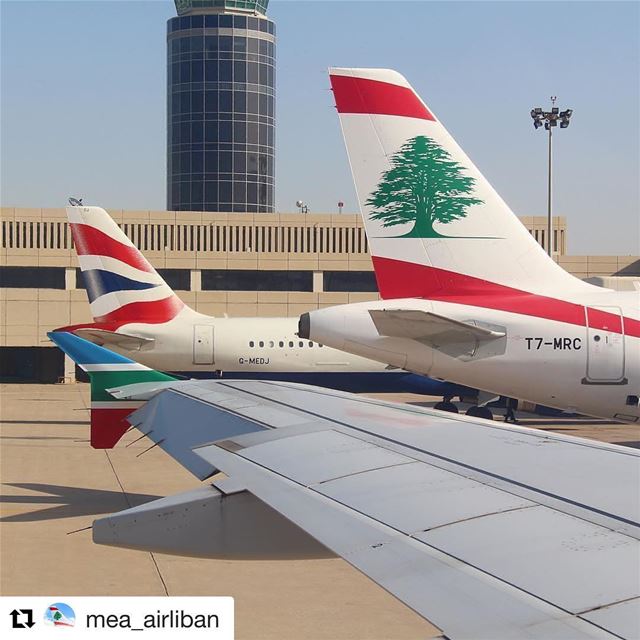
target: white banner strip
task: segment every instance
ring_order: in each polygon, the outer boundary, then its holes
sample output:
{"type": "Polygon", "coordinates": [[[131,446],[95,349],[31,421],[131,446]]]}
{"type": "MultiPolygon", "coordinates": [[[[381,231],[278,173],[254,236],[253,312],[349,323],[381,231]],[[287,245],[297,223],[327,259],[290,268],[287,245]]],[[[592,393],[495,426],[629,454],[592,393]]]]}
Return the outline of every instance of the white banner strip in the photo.
{"type": "Polygon", "coordinates": [[[132,280],[152,284],[162,284],[163,281],[157,272],[146,272],[131,266],[117,259],[110,256],[96,255],[78,255],[78,260],[82,271],[96,270],[104,270],[119,274],[132,280]]]}
{"type": "Polygon", "coordinates": [[[149,368],[139,363],[132,362],[130,363],[124,363],[121,362],[117,363],[87,364],[83,364],[82,366],[87,372],[102,371],[121,371],[144,370],[150,370],[149,368]]]}
{"type": "Polygon", "coordinates": [[[173,291],[165,283],[152,289],[140,290],[130,290],[107,293],[94,300],[90,305],[91,312],[93,317],[99,317],[111,312],[127,304],[135,302],[151,302],[165,299],[173,295],[173,291]]]}
{"type": "Polygon", "coordinates": [[[59,640],[63,635],[66,639],[107,638],[114,640],[134,637],[158,640],[184,638],[200,638],[210,640],[234,640],[234,601],[232,597],[90,597],[68,596],[35,597],[27,596],[2,596],[0,600],[0,633],[3,638],[21,638],[25,640],[59,640]]]}

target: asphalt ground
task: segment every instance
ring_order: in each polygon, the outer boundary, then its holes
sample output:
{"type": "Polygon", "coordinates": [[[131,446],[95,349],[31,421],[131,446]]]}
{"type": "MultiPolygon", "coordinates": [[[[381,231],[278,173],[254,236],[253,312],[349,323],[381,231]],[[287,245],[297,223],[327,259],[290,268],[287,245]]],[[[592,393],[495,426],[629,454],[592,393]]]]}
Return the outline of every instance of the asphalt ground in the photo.
{"type": "MultiPolygon", "coordinates": [[[[236,602],[236,637],[262,639],[353,639],[427,638],[439,635],[438,630],[340,559],[257,561],[201,560],[93,545],[89,528],[94,518],[150,500],[194,488],[199,483],[157,447],[140,458],[136,457],[149,446],[143,441],[132,444],[138,435],[131,433],[112,451],[94,450],[88,444],[88,386],[84,384],[63,385],[0,385],[0,482],[0,594],[64,596],[85,595],[233,595],[236,602]]],[[[640,426],[623,425],[587,418],[552,419],[518,413],[521,424],[640,448],[640,426]]],[[[376,394],[386,399],[432,406],[433,400],[409,394],[376,394]]]]}

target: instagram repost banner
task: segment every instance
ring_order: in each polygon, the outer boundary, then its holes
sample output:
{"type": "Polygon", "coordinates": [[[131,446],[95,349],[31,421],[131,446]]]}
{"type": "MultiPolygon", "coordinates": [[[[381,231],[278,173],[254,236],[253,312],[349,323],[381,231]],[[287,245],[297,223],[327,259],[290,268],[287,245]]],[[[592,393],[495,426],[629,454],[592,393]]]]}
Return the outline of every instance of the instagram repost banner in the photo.
{"type": "Polygon", "coordinates": [[[216,640],[234,640],[234,602],[232,597],[100,597],[60,596],[50,597],[12,596],[0,598],[0,635],[4,638],[31,640],[47,640],[65,638],[113,638],[150,637],[154,639],[197,638],[216,640]]]}

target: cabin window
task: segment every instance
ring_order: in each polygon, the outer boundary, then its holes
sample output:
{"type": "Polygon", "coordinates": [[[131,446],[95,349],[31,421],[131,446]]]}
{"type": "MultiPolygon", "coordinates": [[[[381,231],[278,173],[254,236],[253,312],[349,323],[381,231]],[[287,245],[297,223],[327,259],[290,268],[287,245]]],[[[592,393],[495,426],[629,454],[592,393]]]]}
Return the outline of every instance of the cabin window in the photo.
{"type": "Polygon", "coordinates": [[[259,342],[259,347],[262,347],[260,348],[264,347],[264,342],[262,341],[259,342]]]}
{"type": "Polygon", "coordinates": [[[269,347],[272,348],[276,345],[275,344],[274,341],[269,341],[269,347]]]}
{"type": "Polygon", "coordinates": [[[282,341],[279,342],[279,347],[282,348],[284,347],[284,342],[282,341]]]}
{"type": "Polygon", "coordinates": [[[250,341],[249,343],[249,347],[253,348],[255,345],[254,341],[250,341]]]}

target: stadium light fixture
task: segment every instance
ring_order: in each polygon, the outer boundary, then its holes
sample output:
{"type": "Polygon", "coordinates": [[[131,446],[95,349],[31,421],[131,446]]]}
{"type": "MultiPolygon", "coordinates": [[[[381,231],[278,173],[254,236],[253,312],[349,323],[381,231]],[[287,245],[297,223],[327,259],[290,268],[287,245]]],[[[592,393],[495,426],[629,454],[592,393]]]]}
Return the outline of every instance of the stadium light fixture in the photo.
{"type": "Polygon", "coordinates": [[[567,109],[561,112],[559,108],[555,106],[557,100],[556,96],[551,96],[552,107],[550,111],[545,111],[539,107],[532,109],[530,113],[535,130],[539,129],[543,124],[546,131],[548,131],[548,185],[547,230],[546,248],[549,256],[552,256],[554,246],[552,235],[552,133],[553,127],[557,127],[559,122],[561,129],[566,129],[569,125],[573,110],[567,109]]]}

